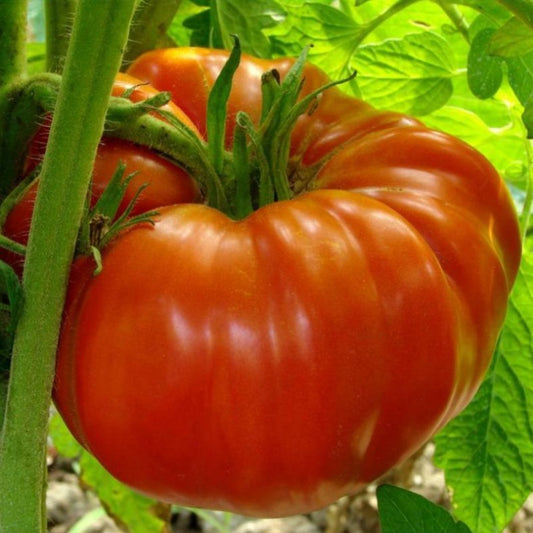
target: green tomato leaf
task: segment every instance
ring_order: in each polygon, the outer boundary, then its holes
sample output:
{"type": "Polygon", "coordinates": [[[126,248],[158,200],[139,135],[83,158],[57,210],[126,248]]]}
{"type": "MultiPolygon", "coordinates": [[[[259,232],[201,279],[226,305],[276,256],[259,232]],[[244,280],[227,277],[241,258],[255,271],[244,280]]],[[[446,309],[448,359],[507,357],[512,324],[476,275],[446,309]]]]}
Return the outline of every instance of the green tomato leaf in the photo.
{"type": "Polygon", "coordinates": [[[183,42],[184,34],[179,24],[192,31],[190,32],[190,45],[230,49],[233,45],[232,35],[238,36],[244,51],[258,57],[268,57],[271,53],[271,43],[262,30],[275,26],[283,21],[286,15],[284,8],[276,0],[256,0],[252,2],[245,0],[220,0],[209,2],[195,0],[192,6],[186,2],[180,10],[169,31],[170,36],[180,44],[189,44],[183,42]],[[209,6],[200,12],[195,6],[209,6]],[[185,12],[188,16],[183,18],[181,14],[185,12]]]}
{"type": "Polygon", "coordinates": [[[511,57],[520,56],[533,51],[533,32],[529,26],[514,16],[493,34],[489,44],[489,54],[505,57],[511,57]]]}
{"type": "Polygon", "coordinates": [[[463,522],[456,522],[450,514],[444,509],[417,494],[404,489],[388,485],[381,485],[377,490],[378,506],[382,533],[471,533],[468,528],[463,522]]]}
{"type": "Polygon", "coordinates": [[[92,489],[96,494],[109,515],[129,533],[154,533],[167,531],[168,521],[170,513],[170,506],[158,502],[133,491],[115,479],[102,467],[98,461],[78,444],[58,414],[53,414],[50,423],[50,436],[54,445],[60,454],[69,458],[77,458],[79,462],[80,477],[84,484],[92,489]]]}
{"type": "MultiPolygon", "coordinates": [[[[269,32],[276,55],[282,55],[299,56],[304,45],[312,45],[309,55],[309,60],[321,68],[334,80],[345,78],[351,71],[351,61],[357,46],[357,40],[362,29],[351,17],[342,11],[324,3],[314,2],[308,2],[304,0],[289,0],[283,3],[287,11],[285,22],[269,32]]],[[[351,89],[357,92],[355,84],[351,89]]]]}
{"type": "Polygon", "coordinates": [[[49,430],[49,434],[55,447],[59,454],[66,458],[71,459],[77,458],[83,454],[84,450],[80,444],[76,441],[68,429],[60,415],[55,412],[50,419],[49,430]]]}
{"type": "Polygon", "coordinates": [[[391,39],[379,44],[361,46],[354,57],[354,63],[358,73],[358,84],[364,99],[381,109],[390,109],[416,115],[425,115],[443,106],[450,97],[453,91],[451,78],[455,75],[455,63],[452,50],[448,42],[434,32],[423,32],[408,35],[401,39],[391,39]]]}
{"type": "Polygon", "coordinates": [[[190,45],[192,46],[209,47],[211,43],[211,21],[210,10],[204,10],[194,14],[187,18],[183,22],[183,27],[191,30],[190,39],[190,45]]]}
{"type": "Polygon", "coordinates": [[[224,44],[224,48],[231,48],[233,44],[233,39],[228,38],[232,35],[237,35],[242,43],[243,50],[258,57],[267,57],[270,53],[270,42],[261,30],[277,25],[283,21],[286,14],[284,9],[274,0],[255,0],[251,2],[247,0],[217,0],[211,3],[212,16],[217,22],[214,31],[215,39],[213,45],[218,46],[224,44]]]}
{"type": "Polygon", "coordinates": [[[533,98],[533,52],[528,53],[518,57],[510,57],[505,59],[508,69],[508,75],[509,83],[520,102],[525,107],[533,98]]]}
{"type": "Polygon", "coordinates": [[[199,6],[191,0],[182,0],[178,10],[172,22],[167,30],[169,37],[175,42],[177,46],[203,46],[209,42],[209,36],[210,22],[209,11],[205,10],[203,6],[199,6]],[[205,20],[198,23],[195,20],[195,16],[205,15],[205,20]]]}
{"type": "Polygon", "coordinates": [[[491,28],[486,28],[477,33],[472,42],[468,58],[468,68],[467,72],[469,86],[473,94],[480,99],[484,99],[492,97],[500,87],[503,79],[503,62],[501,58],[490,55],[489,50],[489,46],[493,37],[495,30],[491,28]]]}
{"type": "Polygon", "coordinates": [[[85,451],[80,458],[80,465],[83,482],[95,492],[109,515],[129,533],[152,533],[168,531],[167,526],[170,515],[170,506],[163,504],[133,491],[115,479],[99,464],[97,460],[85,451]]]}
{"type": "Polygon", "coordinates": [[[436,438],[437,447],[435,461],[445,472],[447,484],[451,487],[455,514],[470,526],[474,533],[501,531],[512,518],[533,489],[533,379],[533,271],[533,253],[524,257],[512,295],[505,324],[490,371],[474,399],[461,415],[450,422],[436,438]]]}
{"type": "MultiPolygon", "coordinates": [[[[497,127],[490,127],[480,116],[480,111],[475,112],[463,107],[447,105],[430,115],[423,118],[426,126],[443,131],[460,138],[484,154],[506,180],[520,189],[525,190],[527,186],[527,177],[528,159],[523,128],[508,123],[497,127]]],[[[500,105],[493,109],[494,120],[502,120],[504,116],[500,105]]],[[[485,119],[489,118],[488,111],[484,110],[485,119]]],[[[481,103],[488,102],[476,100],[481,103]]]]}

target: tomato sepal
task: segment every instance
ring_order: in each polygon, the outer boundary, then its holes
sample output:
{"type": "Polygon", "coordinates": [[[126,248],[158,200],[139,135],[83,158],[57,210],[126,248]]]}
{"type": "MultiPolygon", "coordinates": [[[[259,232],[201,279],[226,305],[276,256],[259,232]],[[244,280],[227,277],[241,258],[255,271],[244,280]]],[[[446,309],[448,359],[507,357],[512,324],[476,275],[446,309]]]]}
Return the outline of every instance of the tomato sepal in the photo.
{"type": "Polygon", "coordinates": [[[146,223],[153,224],[153,219],[158,213],[155,209],[130,217],[136,203],[140,195],[150,184],[146,183],[139,187],[125,209],[117,216],[128,187],[136,173],[131,173],[125,176],[125,165],[120,162],[107,186],[93,208],[87,210],[81,224],[77,247],[77,254],[91,255],[95,258],[97,265],[97,271],[101,272],[101,257],[94,252],[103,248],[119,233],[127,228],[140,223],[146,223]]]}

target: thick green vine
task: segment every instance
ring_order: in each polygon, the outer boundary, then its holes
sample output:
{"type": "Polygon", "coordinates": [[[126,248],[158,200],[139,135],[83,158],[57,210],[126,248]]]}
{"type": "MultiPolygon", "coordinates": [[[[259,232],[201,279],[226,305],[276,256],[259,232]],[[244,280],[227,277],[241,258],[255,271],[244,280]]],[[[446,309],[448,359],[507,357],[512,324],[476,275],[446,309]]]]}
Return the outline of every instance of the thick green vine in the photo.
{"type": "Polygon", "coordinates": [[[47,71],[60,73],[63,68],[71,32],[71,26],[78,0],[46,0],[45,4],[46,14],[46,61],[47,71]]]}
{"type": "Polygon", "coordinates": [[[27,7],[26,2],[15,2],[11,1],[2,3],[2,23],[0,29],[0,87],[7,86],[13,81],[23,76],[26,71],[26,33],[27,7]]]}
{"type": "Polygon", "coordinates": [[[114,78],[120,64],[136,0],[102,3],[97,10],[91,0],[80,0],[75,20],[42,173],[28,245],[23,282],[24,304],[15,336],[5,417],[0,443],[0,531],[37,533],[46,531],[45,508],[45,451],[49,405],[54,372],[54,362],[66,284],[97,146],[103,130],[105,115],[114,78]]]}

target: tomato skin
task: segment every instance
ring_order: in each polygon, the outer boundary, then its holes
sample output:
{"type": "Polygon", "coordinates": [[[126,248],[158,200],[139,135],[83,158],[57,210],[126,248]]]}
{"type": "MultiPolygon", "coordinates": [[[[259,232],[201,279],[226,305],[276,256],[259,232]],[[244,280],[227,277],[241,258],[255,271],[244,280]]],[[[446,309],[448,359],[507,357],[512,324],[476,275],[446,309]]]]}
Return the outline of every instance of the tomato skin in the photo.
{"type": "MultiPolygon", "coordinates": [[[[91,203],[94,204],[104,190],[120,162],[125,164],[125,176],[131,173],[137,173],[128,186],[118,212],[122,213],[142,185],[148,184],[147,188],[140,194],[132,210],[132,216],[151,210],[163,205],[186,202],[194,202],[200,200],[200,192],[195,182],[183,170],[150,149],[118,138],[104,137],[99,145],[93,169],[91,192],[91,203]]],[[[8,214],[2,227],[2,234],[22,244],[27,244],[33,208],[39,183],[34,182],[8,214]]],[[[113,89],[113,96],[119,96],[132,86],[139,85],[131,94],[130,99],[136,103],[159,93],[156,89],[127,74],[118,73],[113,89]]],[[[49,117],[36,134],[29,148],[25,172],[31,172],[43,158],[50,127],[49,117]]],[[[182,110],[172,102],[162,107],[187,124],[192,130],[197,132],[196,128],[182,110]]],[[[14,266],[19,272],[22,268],[23,259],[3,251],[2,258],[14,266]]]]}
{"type": "MultiPolygon", "coordinates": [[[[484,157],[457,139],[425,128],[418,120],[378,110],[329,88],[312,115],[303,117],[293,135],[293,150],[307,165],[328,154],[332,155],[307,190],[292,200],[270,204],[238,222],[205,205],[182,204],[161,209],[154,226],[139,225],[121,234],[103,250],[103,272],[94,278],[92,260],[83,257],[74,262],[58,353],[54,400],[72,433],[113,475],[139,491],[165,501],[261,516],[277,516],[308,512],[360,488],[409,456],[467,404],[475,393],[490,362],[520,259],[520,235],[512,201],[500,177],[484,157]]],[[[183,97],[200,106],[212,64],[219,68],[221,51],[190,50],[149,52],[130,69],[143,80],[140,64],[160,91],[173,89],[162,85],[166,73],[187,72],[180,85],[183,97]]],[[[249,84],[246,91],[237,83],[232,105],[238,105],[239,91],[244,91],[242,107],[256,118],[260,105],[251,86],[258,81],[260,61],[244,56],[237,79],[249,84]]],[[[307,88],[325,83],[324,74],[309,66],[306,71],[307,88]]],[[[200,109],[193,122],[204,132],[200,109]]],[[[283,60],[264,64],[285,69],[283,60]]]]}

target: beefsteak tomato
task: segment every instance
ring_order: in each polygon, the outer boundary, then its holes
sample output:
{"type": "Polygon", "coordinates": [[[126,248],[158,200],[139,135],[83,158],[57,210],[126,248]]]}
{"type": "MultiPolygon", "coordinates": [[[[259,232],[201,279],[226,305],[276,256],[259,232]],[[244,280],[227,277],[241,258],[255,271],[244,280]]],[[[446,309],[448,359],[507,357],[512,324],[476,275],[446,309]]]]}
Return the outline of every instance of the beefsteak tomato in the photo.
{"type": "MultiPolygon", "coordinates": [[[[184,204],[162,208],[153,225],[140,224],[120,234],[103,251],[103,271],[95,278],[91,259],[81,257],[74,262],[59,346],[54,396],[59,411],[77,439],[117,478],[144,493],[166,501],[264,516],[278,516],[310,511],[358,489],[410,455],[465,406],[476,391],[491,358],[520,259],[520,237],[512,201],[499,175],[482,155],[452,136],[427,129],[417,119],[376,109],[331,87],[322,94],[313,113],[301,117],[292,135],[292,157],[288,174],[295,197],[263,206],[239,221],[205,205],[184,204]],[[311,177],[309,173],[317,161],[325,161],[311,177]]],[[[228,54],[219,50],[183,49],[150,52],[135,62],[129,71],[161,90],[171,90],[175,102],[186,111],[201,132],[205,132],[204,102],[228,54]]],[[[235,110],[242,109],[257,121],[261,108],[261,74],[275,67],[283,78],[292,60],[265,61],[243,56],[230,95],[228,142],[232,137],[235,110]]],[[[304,94],[323,84],[327,77],[312,65],[305,66],[304,94]]]]}

